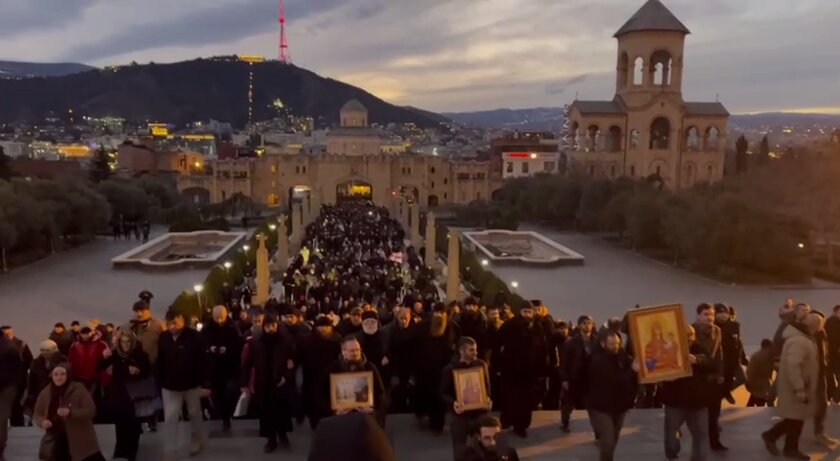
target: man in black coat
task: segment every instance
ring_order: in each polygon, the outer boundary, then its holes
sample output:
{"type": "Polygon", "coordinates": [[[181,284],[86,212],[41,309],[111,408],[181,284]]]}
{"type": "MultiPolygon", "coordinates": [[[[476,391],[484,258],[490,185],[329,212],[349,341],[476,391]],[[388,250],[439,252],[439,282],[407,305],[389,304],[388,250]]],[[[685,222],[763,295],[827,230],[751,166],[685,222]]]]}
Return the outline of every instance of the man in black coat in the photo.
{"type": "Polygon", "coordinates": [[[441,394],[448,408],[451,412],[450,427],[453,449],[453,456],[455,460],[465,448],[470,429],[480,417],[488,413],[492,406],[492,401],[489,400],[489,395],[485,395],[484,407],[468,410],[464,409],[458,401],[454,371],[468,369],[482,369],[485,391],[489,392],[490,385],[487,364],[479,358],[476,340],[463,335],[458,341],[458,360],[452,362],[443,369],[441,381],[441,394]]]}
{"type": "Polygon", "coordinates": [[[619,333],[605,328],[598,333],[598,345],[592,349],[592,353],[586,373],[588,373],[586,399],[587,412],[598,442],[601,461],[612,461],[627,411],[634,406],[638,383],[637,374],[638,366],[622,347],[619,333]]]}
{"type": "Polygon", "coordinates": [[[303,317],[300,309],[289,305],[285,303],[281,303],[279,307],[279,314],[282,322],[281,329],[281,333],[287,336],[293,343],[296,351],[293,360],[295,364],[295,368],[292,373],[293,377],[292,384],[293,395],[289,397],[292,405],[293,415],[299,425],[303,423],[306,413],[303,399],[299,397],[303,395],[303,372],[301,367],[299,366],[302,360],[301,355],[304,345],[308,340],[312,333],[312,329],[310,325],[303,320],[303,317]]]}
{"type": "Polygon", "coordinates": [[[589,316],[584,315],[578,318],[576,331],[565,344],[561,360],[563,365],[561,371],[562,390],[563,394],[561,402],[561,430],[568,433],[571,413],[575,409],[583,409],[585,405],[585,396],[588,376],[587,371],[588,365],[593,349],[597,346],[594,331],[594,320],[589,316]]]}
{"type": "Polygon", "coordinates": [[[489,346],[487,337],[488,333],[488,322],[485,314],[480,311],[477,298],[469,297],[464,301],[464,310],[461,315],[458,323],[460,334],[474,339],[478,346],[478,357],[486,361],[489,355],[489,346]]]}
{"type": "Polygon", "coordinates": [[[384,383],[390,383],[390,362],[388,358],[388,349],[389,344],[388,331],[381,328],[378,315],[375,311],[365,311],[362,316],[362,331],[355,334],[362,348],[363,353],[369,362],[373,363],[379,371],[384,383]]]}
{"type": "Polygon", "coordinates": [[[489,415],[485,415],[480,417],[473,428],[470,439],[466,448],[455,461],[519,461],[518,454],[514,448],[505,446],[498,443],[497,437],[501,431],[501,423],[494,417],[489,415]]]}
{"type": "Polygon", "coordinates": [[[729,449],[720,442],[720,431],[719,420],[722,394],[721,387],[724,383],[723,370],[722,337],[721,329],[714,323],[716,311],[714,307],[707,303],[701,303],[696,309],[697,317],[693,326],[695,330],[697,344],[704,349],[704,354],[708,356],[710,361],[710,369],[715,370],[707,375],[708,397],[708,420],[710,447],[716,451],[725,451],[729,449]]]}
{"type": "Polygon", "coordinates": [[[207,324],[202,331],[205,344],[207,348],[209,373],[210,377],[213,406],[215,417],[222,420],[223,428],[225,432],[229,431],[231,426],[231,418],[235,409],[239,386],[238,372],[242,346],[243,343],[238,331],[228,317],[227,309],[223,306],[216,306],[212,312],[212,321],[207,324]]]}
{"type": "Polygon", "coordinates": [[[6,447],[8,430],[8,422],[11,415],[13,405],[19,392],[18,388],[20,381],[20,375],[25,372],[21,356],[12,341],[4,336],[0,334],[0,459],[3,459],[4,452],[6,447]]]}
{"type": "Polygon", "coordinates": [[[500,350],[501,346],[499,339],[499,332],[504,321],[501,317],[501,307],[492,305],[487,308],[488,329],[487,332],[488,354],[487,360],[489,368],[491,388],[491,397],[494,402],[494,410],[498,410],[501,402],[501,354],[500,350]]]}
{"type": "Polygon", "coordinates": [[[260,424],[260,435],[268,440],[263,451],[270,453],[276,451],[279,442],[288,450],[290,443],[287,435],[292,429],[290,397],[293,393],[294,379],[294,363],[295,351],[294,344],[290,338],[280,332],[279,320],[275,314],[267,314],[264,319],[262,332],[254,336],[251,345],[251,351],[246,362],[242,363],[242,392],[249,392],[248,379],[253,369],[253,406],[258,409],[260,424]]]}
{"type": "Polygon", "coordinates": [[[526,305],[521,307],[517,316],[503,324],[499,332],[500,347],[502,400],[501,405],[501,420],[503,427],[513,427],[513,432],[521,437],[527,437],[527,430],[531,423],[532,411],[542,397],[538,392],[540,380],[546,378],[548,365],[548,348],[545,335],[542,331],[540,323],[535,322],[533,307],[526,305]]]}
{"type": "Polygon", "coordinates": [[[329,376],[334,374],[364,372],[371,372],[373,376],[373,407],[363,408],[355,410],[339,410],[334,414],[343,415],[354,412],[374,415],[380,425],[384,430],[387,413],[387,408],[384,404],[385,390],[377,367],[366,359],[362,352],[361,347],[356,337],[351,336],[342,338],[341,343],[341,356],[327,368],[327,379],[320,388],[317,397],[322,408],[326,407],[331,408],[331,389],[329,376]]]}
{"type": "Polygon", "coordinates": [[[69,353],[70,348],[75,340],[74,334],[67,330],[62,322],[59,322],[55,324],[53,331],[49,334],[49,339],[55,342],[58,347],[59,352],[66,357],[69,353]]]}
{"type": "Polygon", "coordinates": [[[315,330],[307,339],[299,355],[303,371],[303,400],[312,430],[316,428],[320,420],[333,414],[329,406],[323,407],[318,406],[319,401],[316,397],[316,389],[320,388],[324,382],[329,382],[329,375],[327,371],[327,366],[337,360],[341,352],[340,342],[341,338],[334,330],[332,322],[325,315],[315,319],[315,330]]]}
{"type": "Polygon", "coordinates": [[[382,328],[389,342],[386,356],[390,370],[391,382],[385,382],[386,387],[389,391],[391,412],[398,413],[411,412],[412,397],[410,397],[415,368],[414,364],[416,349],[418,325],[414,320],[410,308],[401,306],[395,313],[394,321],[382,328]]]}
{"type": "Polygon", "coordinates": [[[832,315],[826,320],[825,331],[827,338],[828,349],[827,354],[828,367],[827,378],[827,390],[829,398],[840,404],[840,304],[833,308],[832,315]]]}
{"type": "Polygon", "coordinates": [[[433,306],[432,315],[428,321],[421,322],[418,326],[417,356],[415,364],[417,390],[417,404],[415,410],[419,416],[429,416],[429,429],[435,433],[442,433],[446,409],[445,403],[440,394],[441,371],[451,362],[454,356],[455,344],[459,335],[456,325],[450,321],[445,305],[439,302],[433,306]]]}
{"type": "Polygon", "coordinates": [[[709,392],[709,375],[715,371],[714,364],[702,346],[696,343],[696,336],[693,326],[687,325],[687,332],[689,347],[689,361],[692,366],[692,376],[662,383],[660,394],[664,407],[664,413],[665,437],[664,441],[666,458],[670,460],[678,459],[681,448],[679,433],[681,426],[685,423],[688,427],[692,440],[692,460],[703,460],[707,458],[708,434],[708,414],[707,403],[710,399],[709,392]]]}
{"type": "Polygon", "coordinates": [[[162,390],[165,422],[168,427],[164,431],[164,460],[174,459],[177,450],[178,432],[177,425],[180,419],[182,407],[186,405],[190,417],[192,441],[189,452],[194,455],[202,450],[206,436],[203,429],[203,420],[201,406],[201,398],[210,396],[206,349],[202,336],[198,331],[186,327],[186,322],[182,314],[171,311],[166,314],[167,329],[158,337],[158,357],[155,366],[157,380],[162,390]]]}
{"type": "Polygon", "coordinates": [[[4,326],[0,328],[0,335],[3,335],[11,341],[20,354],[23,361],[23,369],[19,376],[18,391],[12,410],[10,421],[10,425],[14,427],[22,427],[24,424],[24,416],[22,404],[23,395],[26,388],[28,371],[34,358],[29,346],[21,339],[16,337],[12,326],[4,326]]]}
{"type": "Polygon", "coordinates": [[[743,352],[740,331],[740,323],[730,318],[730,310],[728,306],[719,303],[715,305],[715,323],[721,330],[721,343],[723,363],[723,372],[724,382],[721,389],[722,397],[732,404],[736,403],[730,391],[738,385],[735,381],[740,365],[743,352]]]}

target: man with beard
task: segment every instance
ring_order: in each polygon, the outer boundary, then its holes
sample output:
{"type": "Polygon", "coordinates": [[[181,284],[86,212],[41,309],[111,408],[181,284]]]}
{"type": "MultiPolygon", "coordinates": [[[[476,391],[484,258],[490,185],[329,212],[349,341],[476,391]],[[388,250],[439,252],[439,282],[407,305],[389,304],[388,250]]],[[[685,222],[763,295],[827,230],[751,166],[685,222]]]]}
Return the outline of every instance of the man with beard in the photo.
{"type": "Polygon", "coordinates": [[[730,404],[734,404],[735,400],[731,393],[732,389],[740,385],[734,382],[739,368],[742,354],[743,353],[740,334],[740,323],[730,318],[730,310],[727,305],[718,303],[714,305],[715,311],[715,323],[721,330],[721,342],[723,361],[723,372],[724,382],[720,389],[721,397],[726,399],[730,404]]]}
{"type": "Polygon", "coordinates": [[[546,377],[540,380],[538,393],[541,397],[542,410],[555,410],[559,408],[560,379],[559,380],[558,365],[560,360],[556,347],[553,347],[554,343],[554,333],[555,327],[554,320],[550,314],[548,309],[540,299],[535,299],[530,302],[534,310],[535,323],[539,324],[540,330],[544,336],[545,343],[547,347],[548,359],[548,367],[546,371],[546,377]]]}
{"type": "Polygon", "coordinates": [[[478,344],[478,357],[486,360],[489,354],[488,339],[487,341],[488,324],[487,319],[484,314],[480,311],[477,298],[469,297],[464,301],[464,310],[460,317],[458,324],[461,335],[472,338],[478,344]]]}
{"type": "Polygon", "coordinates": [[[453,447],[453,456],[455,460],[465,448],[470,428],[478,418],[488,413],[492,406],[492,401],[486,401],[486,408],[466,410],[457,402],[457,396],[454,370],[477,368],[483,369],[484,385],[489,392],[488,370],[486,362],[478,358],[478,353],[476,341],[470,337],[462,336],[458,342],[459,361],[450,363],[443,369],[441,381],[441,394],[452,413],[450,421],[450,429],[453,447]]]}
{"type": "Polygon", "coordinates": [[[362,348],[363,353],[369,362],[375,364],[381,375],[384,383],[390,382],[389,368],[388,349],[389,341],[385,333],[380,327],[378,315],[375,311],[365,311],[362,316],[362,332],[355,334],[362,348]]]}
{"type": "Polygon", "coordinates": [[[413,377],[416,340],[417,324],[413,321],[411,309],[404,307],[396,309],[394,321],[383,328],[383,333],[387,336],[389,341],[386,358],[388,359],[390,370],[391,382],[386,384],[389,388],[391,411],[395,413],[411,412],[411,382],[413,377]]]}
{"type": "MultiPolygon", "coordinates": [[[[353,336],[341,338],[341,356],[328,369],[328,375],[344,373],[369,372],[373,373],[373,396],[374,403],[373,408],[364,408],[356,410],[341,410],[336,413],[340,415],[355,411],[368,414],[374,414],[378,423],[384,430],[387,411],[383,401],[385,391],[380,375],[376,366],[368,361],[362,352],[361,346],[357,338],[353,336]]],[[[318,397],[324,402],[319,405],[330,407],[330,387],[328,378],[326,387],[322,387],[318,397]]]]}
{"type": "Polygon", "coordinates": [[[721,406],[721,397],[720,386],[724,383],[723,372],[723,359],[721,343],[721,329],[714,323],[715,317],[715,309],[711,304],[703,303],[696,308],[697,318],[693,325],[696,335],[696,344],[702,348],[702,353],[709,357],[711,371],[707,376],[707,384],[709,388],[707,405],[708,413],[708,430],[711,449],[715,451],[726,451],[727,449],[720,441],[720,428],[718,423],[721,406]]]}
{"type": "Polygon", "coordinates": [[[518,454],[514,448],[500,445],[497,441],[497,437],[501,431],[501,423],[494,417],[489,415],[485,415],[480,417],[473,428],[471,440],[461,455],[455,461],[519,461],[518,454]]]}
{"type": "Polygon", "coordinates": [[[144,351],[148,355],[153,367],[157,359],[158,351],[158,341],[160,336],[164,330],[164,323],[153,318],[150,306],[148,302],[141,299],[133,305],[134,318],[120,328],[126,330],[133,332],[138,339],[144,351]]]}
{"type": "Polygon", "coordinates": [[[223,306],[215,306],[212,312],[212,322],[208,323],[201,332],[207,349],[213,407],[217,418],[222,419],[223,431],[228,432],[231,426],[231,419],[236,403],[238,384],[239,359],[241,354],[242,342],[237,330],[229,319],[227,309],[223,306]]]}
{"type": "Polygon", "coordinates": [[[22,339],[15,337],[14,329],[10,326],[2,326],[0,329],[0,334],[11,342],[20,355],[23,362],[23,368],[19,374],[18,380],[18,392],[12,410],[10,421],[10,425],[16,427],[22,427],[24,424],[24,414],[22,405],[22,401],[26,387],[28,372],[34,358],[29,346],[22,339]]]}
{"type": "Polygon", "coordinates": [[[527,437],[527,430],[531,423],[532,412],[538,400],[535,395],[540,379],[545,378],[547,370],[547,345],[539,324],[534,322],[534,311],[530,305],[525,305],[520,308],[519,315],[503,324],[499,332],[501,355],[501,382],[502,390],[501,419],[503,427],[513,427],[514,433],[521,437],[527,437]]]}
{"type": "Polygon", "coordinates": [[[433,306],[431,318],[419,324],[417,350],[419,357],[415,364],[416,368],[417,400],[416,410],[419,416],[428,416],[430,431],[440,434],[443,430],[446,407],[440,393],[441,374],[444,367],[452,361],[455,343],[459,335],[454,324],[449,322],[445,305],[439,301],[433,306]]]}
{"type": "Polygon", "coordinates": [[[329,384],[329,376],[326,370],[326,365],[336,361],[341,351],[340,342],[341,338],[334,330],[331,320],[324,315],[315,319],[315,330],[306,340],[300,354],[303,373],[303,398],[311,428],[315,429],[321,419],[328,417],[332,414],[329,405],[320,408],[314,391],[321,388],[325,382],[329,384]]]}
{"type": "Polygon", "coordinates": [[[499,331],[504,322],[501,317],[501,310],[499,306],[488,306],[487,311],[488,326],[487,335],[487,342],[488,360],[491,387],[490,385],[491,398],[494,402],[494,409],[497,411],[501,401],[501,381],[500,360],[501,354],[500,352],[499,331]]]}
{"type": "Polygon", "coordinates": [[[305,408],[302,400],[298,397],[302,395],[303,379],[303,372],[299,365],[301,362],[301,352],[311,333],[311,326],[302,320],[301,313],[299,309],[291,307],[285,303],[280,305],[280,314],[283,324],[281,332],[289,337],[293,343],[296,353],[294,361],[296,367],[292,374],[293,378],[291,387],[293,394],[290,399],[292,405],[293,415],[299,424],[303,423],[305,416],[305,408]]]}
{"type": "Polygon", "coordinates": [[[589,316],[579,316],[577,323],[577,331],[565,344],[562,360],[563,366],[561,373],[563,395],[561,405],[561,431],[568,433],[571,413],[575,409],[585,409],[585,396],[587,385],[587,368],[593,349],[597,346],[594,334],[594,320],[589,316]]]}
{"type": "MultiPolygon", "coordinates": [[[[263,448],[267,454],[276,451],[278,444],[282,444],[283,448],[288,449],[290,445],[287,433],[292,430],[291,412],[289,398],[292,391],[294,366],[293,359],[295,352],[292,340],[279,332],[279,320],[275,314],[267,314],[263,321],[263,330],[261,334],[256,335],[252,341],[247,359],[243,364],[241,377],[250,377],[253,368],[253,405],[258,409],[260,425],[260,435],[268,440],[263,448]]],[[[243,378],[241,392],[250,392],[249,382],[243,378]]]]}

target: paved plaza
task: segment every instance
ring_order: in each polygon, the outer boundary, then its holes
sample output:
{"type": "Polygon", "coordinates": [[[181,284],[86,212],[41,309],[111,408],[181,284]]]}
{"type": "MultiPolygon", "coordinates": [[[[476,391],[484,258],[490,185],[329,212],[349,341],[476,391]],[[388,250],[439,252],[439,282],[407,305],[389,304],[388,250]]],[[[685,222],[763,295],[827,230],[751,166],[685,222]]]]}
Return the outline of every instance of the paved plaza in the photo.
{"type": "MultiPolygon", "coordinates": [[[[153,308],[155,315],[162,318],[170,304],[180,292],[204,280],[208,272],[207,268],[154,271],[127,268],[112,269],[110,259],[142,244],[136,240],[115,242],[108,238],[98,238],[92,242],[14,270],[0,277],[0,323],[13,325],[17,335],[27,341],[35,352],[39,343],[46,338],[55,322],[62,321],[69,328],[71,320],[83,322],[91,318],[98,318],[104,323],[123,323],[133,316],[131,308],[141,290],[148,289],[154,293],[153,308]]],[[[164,229],[155,229],[155,236],[162,233],[164,229]]]]}
{"type": "MultiPolygon", "coordinates": [[[[584,412],[576,412],[573,416],[571,434],[564,434],[558,429],[558,412],[535,412],[534,423],[527,440],[505,434],[505,439],[518,449],[521,458],[530,461],[588,461],[597,459],[597,449],[584,412]]],[[[253,421],[236,421],[231,436],[212,431],[218,429],[218,422],[206,423],[211,430],[211,438],[204,453],[191,459],[198,461],[224,461],[236,459],[306,461],[312,433],[306,424],[297,428],[291,436],[292,451],[267,455],[262,452],[264,440],[257,437],[257,423],[253,421]]],[[[731,448],[727,455],[710,455],[710,460],[738,459],[756,461],[779,459],[771,456],[764,449],[758,434],[771,426],[772,409],[743,408],[725,410],[722,419],[724,430],[722,440],[731,448]]],[[[388,431],[398,461],[447,461],[452,459],[449,435],[436,436],[419,428],[412,415],[395,415],[388,418],[388,431]]],[[[664,459],[662,423],[663,419],[661,410],[634,410],[629,413],[619,442],[616,461],[647,461],[664,459]]],[[[12,428],[7,453],[7,461],[29,461],[34,460],[42,431],[34,428],[12,428]]],[[[829,461],[840,460],[840,449],[827,450],[811,442],[811,426],[807,423],[801,442],[802,451],[811,455],[813,461],[829,461]]],[[[142,436],[139,461],[158,461],[161,457],[161,434],[155,433],[142,436]]],[[[108,455],[114,449],[113,427],[99,426],[97,431],[104,454],[108,455]]],[[[840,408],[834,406],[830,411],[827,426],[832,435],[837,436],[840,429],[840,408]]],[[[686,442],[683,447],[683,459],[688,459],[690,444],[686,430],[686,442]]],[[[188,427],[184,424],[181,433],[185,447],[188,427]]],[[[336,453],[336,461],[343,459],[336,453]]]]}
{"type": "Polygon", "coordinates": [[[736,306],[745,346],[749,352],[757,350],[762,338],[771,337],[779,323],[777,311],[787,298],[810,303],[814,308],[830,314],[832,307],[840,303],[840,285],[819,281],[812,287],[775,287],[769,286],[729,285],[680,270],[620,248],[595,236],[559,232],[546,229],[523,226],[523,230],[534,230],[583,255],[586,259],[584,266],[551,267],[493,266],[488,267],[507,282],[518,281],[518,294],[528,299],[539,298],[548,306],[555,317],[574,321],[580,314],[592,314],[599,323],[613,316],[622,316],[624,311],[638,304],[642,306],[677,302],[684,304],[686,316],[693,320],[695,306],[702,302],[724,302],[736,306]]]}

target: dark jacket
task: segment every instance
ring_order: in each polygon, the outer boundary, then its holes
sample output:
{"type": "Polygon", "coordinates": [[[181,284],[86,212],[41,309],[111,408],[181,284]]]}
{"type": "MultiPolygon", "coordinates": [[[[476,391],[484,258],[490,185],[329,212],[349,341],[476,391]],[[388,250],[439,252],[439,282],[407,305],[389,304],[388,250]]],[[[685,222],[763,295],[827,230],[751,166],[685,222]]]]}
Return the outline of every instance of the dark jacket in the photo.
{"type": "Polygon", "coordinates": [[[241,374],[243,382],[242,387],[246,386],[251,375],[250,370],[253,369],[253,380],[255,404],[272,402],[293,388],[294,378],[294,369],[288,367],[288,362],[295,359],[295,345],[289,337],[279,332],[269,335],[263,332],[254,336],[250,346],[250,353],[246,362],[242,365],[244,370],[241,374]]]}
{"type": "Polygon", "coordinates": [[[517,316],[503,324],[499,331],[501,370],[503,380],[507,376],[521,382],[529,382],[541,377],[547,376],[548,366],[548,346],[540,323],[535,321],[530,328],[524,318],[517,316]]]}
{"type": "Polygon", "coordinates": [[[416,323],[411,321],[406,328],[402,328],[396,321],[382,328],[388,332],[387,336],[389,341],[387,349],[387,356],[389,360],[389,366],[391,375],[406,383],[413,374],[414,366],[413,362],[416,352],[417,336],[418,328],[416,323]]]}
{"type": "Polygon", "coordinates": [[[59,352],[63,355],[67,356],[73,343],[75,342],[75,337],[71,331],[65,330],[63,333],[59,334],[54,331],[51,332],[48,339],[52,340],[57,344],[59,352]]]}
{"type": "Polygon", "coordinates": [[[490,389],[489,372],[487,363],[480,359],[467,363],[459,360],[452,362],[443,369],[441,379],[441,395],[449,410],[453,415],[468,418],[474,418],[487,413],[487,410],[479,409],[466,411],[459,415],[455,415],[454,410],[454,403],[457,398],[454,377],[454,370],[473,368],[479,367],[484,369],[484,383],[487,399],[490,395],[490,389]]]}
{"type": "Polygon", "coordinates": [[[476,342],[478,346],[478,354],[479,358],[486,359],[489,354],[489,345],[487,337],[488,333],[488,324],[486,316],[481,311],[473,312],[464,311],[458,322],[461,336],[467,336],[473,338],[476,342]]]}
{"type": "Polygon", "coordinates": [[[112,417],[133,417],[135,413],[133,400],[129,392],[129,386],[146,378],[151,371],[151,364],[148,356],[139,344],[124,357],[114,350],[112,355],[100,363],[100,367],[104,370],[110,367],[112,377],[106,390],[106,398],[104,403],[106,412],[112,417]],[[136,367],[140,372],[136,375],[132,375],[129,370],[130,366],[136,367]]]}
{"type": "Polygon", "coordinates": [[[215,384],[237,379],[240,365],[239,361],[243,343],[238,331],[232,322],[228,320],[221,326],[213,320],[207,324],[201,332],[208,357],[208,371],[211,381],[215,384]]]}
{"type": "Polygon", "coordinates": [[[788,312],[779,315],[780,323],[778,326],[773,338],[774,357],[777,362],[779,358],[785,341],[783,335],[784,330],[795,320],[795,312],[788,312]]]}
{"type": "Polygon", "coordinates": [[[493,449],[489,450],[482,447],[475,437],[471,437],[467,444],[466,448],[461,452],[456,461],[519,461],[518,453],[513,447],[497,446],[493,449]]]}
{"type": "Polygon", "coordinates": [[[735,375],[736,370],[740,365],[742,353],[742,348],[740,332],[740,325],[738,321],[728,320],[728,321],[718,325],[721,330],[722,366],[723,375],[727,377],[731,377],[735,375]]]}
{"type": "Polygon", "coordinates": [[[706,408],[708,401],[712,398],[709,394],[708,381],[708,375],[715,371],[714,364],[706,354],[703,347],[695,343],[689,347],[689,352],[696,357],[696,363],[692,365],[692,376],[662,383],[660,390],[663,404],[668,407],[691,410],[706,408]]]}
{"type": "Polygon", "coordinates": [[[746,389],[752,395],[759,398],[767,399],[770,393],[772,385],[771,386],[774,368],[774,350],[772,346],[768,348],[761,349],[753,354],[750,358],[746,373],[746,389]]]}
{"type": "Polygon", "coordinates": [[[351,318],[345,318],[339,322],[335,329],[342,337],[345,336],[354,334],[362,331],[362,327],[361,324],[357,325],[353,325],[351,318]]]}
{"type": "Polygon", "coordinates": [[[26,400],[23,407],[31,411],[33,409],[37,398],[41,391],[50,384],[52,370],[56,365],[67,362],[67,357],[59,352],[55,352],[48,360],[41,356],[36,357],[31,364],[28,379],[26,400]]]}
{"type": "Polygon", "coordinates": [[[702,354],[707,356],[710,361],[711,372],[707,376],[707,380],[711,382],[717,382],[718,378],[723,377],[723,368],[722,335],[720,327],[713,324],[711,325],[696,323],[693,325],[696,333],[696,344],[703,350],[702,354]]]}
{"type": "Polygon", "coordinates": [[[0,389],[5,389],[7,386],[19,384],[21,374],[25,373],[22,357],[12,341],[2,336],[0,339],[0,389]]]}
{"type": "Polygon", "coordinates": [[[828,343],[828,359],[829,363],[837,367],[840,367],[840,319],[836,315],[832,315],[826,320],[825,327],[828,343]]]}
{"type": "Polygon", "coordinates": [[[371,372],[373,375],[373,395],[375,416],[380,425],[384,427],[385,417],[387,413],[387,409],[384,403],[385,391],[384,386],[378,368],[368,361],[363,354],[361,363],[357,364],[351,364],[347,362],[341,357],[330,365],[327,369],[327,379],[321,386],[321,390],[316,397],[318,407],[322,409],[331,408],[330,391],[331,393],[329,376],[333,374],[356,372],[371,372]]]}
{"type": "Polygon", "coordinates": [[[339,459],[343,461],[395,461],[396,457],[384,429],[369,416],[358,413],[352,413],[344,415],[330,417],[321,421],[312,439],[308,457],[308,461],[335,461],[339,459]]]}
{"type": "Polygon", "coordinates": [[[159,336],[157,361],[155,365],[156,375],[161,388],[173,391],[184,391],[201,387],[209,388],[209,382],[207,372],[207,364],[206,349],[201,333],[190,328],[184,328],[176,341],[170,331],[164,332],[159,336]]]}
{"type": "Polygon", "coordinates": [[[561,379],[570,383],[570,388],[572,392],[577,392],[581,389],[585,388],[588,377],[586,371],[593,352],[597,345],[594,332],[587,340],[578,330],[565,343],[561,360],[562,365],[561,372],[561,379]]]}
{"type": "Polygon", "coordinates": [[[599,346],[595,346],[587,368],[588,380],[588,386],[586,396],[586,403],[587,409],[610,414],[621,414],[633,407],[638,388],[638,381],[637,374],[632,368],[632,359],[624,350],[620,351],[616,354],[609,353],[599,346]]]}
{"type": "Polygon", "coordinates": [[[384,378],[389,375],[386,370],[390,368],[382,365],[382,359],[388,355],[389,338],[387,334],[380,328],[377,332],[371,335],[367,334],[363,331],[354,335],[358,339],[363,353],[371,363],[375,364],[384,378]]]}

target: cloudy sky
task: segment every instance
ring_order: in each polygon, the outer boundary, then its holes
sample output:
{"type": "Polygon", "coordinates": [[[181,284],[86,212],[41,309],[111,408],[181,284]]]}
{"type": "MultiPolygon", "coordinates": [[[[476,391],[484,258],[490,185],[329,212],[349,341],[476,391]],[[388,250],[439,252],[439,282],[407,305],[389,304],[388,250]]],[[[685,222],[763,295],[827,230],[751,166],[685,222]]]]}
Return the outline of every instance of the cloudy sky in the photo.
{"type": "MultiPolygon", "coordinates": [[[[291,53],[295,65],[362,87],[387,101],[441,111],[561,106],[578,96],[582,99],[610,98],[614,90],[615,42],[611,35],[640,7],[644,0],[286,0],[291,53]]],[[[686,99],[713,101],[717,94],[732,112],[790,110],[840,113],[840,31],[840,0],[662,0],[693,31],[687,42],[684,90],[686,99]]],[[[223,54],[260,54],[277,57],[277,0],[0,0],[0,59],[36,61],[77,61],[99,66],[131,62],[166,62],[223,54]]]]}

